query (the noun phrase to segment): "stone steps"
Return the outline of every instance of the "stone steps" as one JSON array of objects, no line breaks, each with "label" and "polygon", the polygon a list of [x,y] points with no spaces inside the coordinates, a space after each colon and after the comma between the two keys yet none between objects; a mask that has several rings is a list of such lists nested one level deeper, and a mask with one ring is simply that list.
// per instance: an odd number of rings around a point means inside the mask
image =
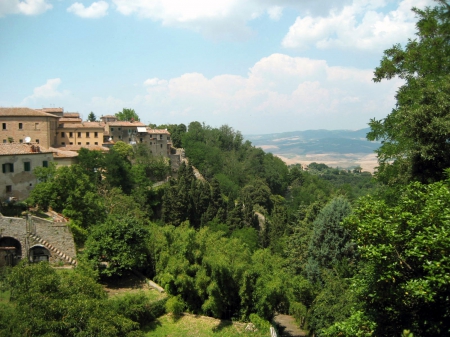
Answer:
[{"label": "stone steps", "polygon": [[28,233],[29,237],[30,237],[41,244],[49,250],[57,255],[61,258],[68,262],[72,265],[76,266],[77,265],[77,261],[68,256],[56,248],[46,241],[42,239],[38,236],[29,232]]}]

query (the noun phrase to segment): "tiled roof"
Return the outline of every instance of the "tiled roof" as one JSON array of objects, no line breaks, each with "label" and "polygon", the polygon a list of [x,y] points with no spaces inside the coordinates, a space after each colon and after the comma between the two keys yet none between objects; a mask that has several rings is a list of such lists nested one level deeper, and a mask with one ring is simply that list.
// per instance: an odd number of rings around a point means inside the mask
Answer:
[{"label": "tiled roof", "polygon": [[149,129],[146,131],[150,134],[166,134],[170,135],[170,132],[168,130],[164,129]]},{"label": "tiled roof", "polygon": [[16,107],[12,108],[0,108],[0,116],[9,116],[13,117],[20,116],[33,116],[50,117],[57,118],[57,116],[38,110],[22,107]]},{"label": "tiled roof", "polygon": [[66,123],[62,124],[57,128],[60,129],[103,129],[104,127],[104,123],[98,122],[83,122],[81,123]]},{"label": "tiled roof", "polygon": [[64,109],[60,107],[58,108],[46,108],[38,109],[39,110],[43,110],[41,111],[52,113],[61,113],[65,110]]},{"label": "tiled roof", "polygon": [[33,154],[52,153],[53,151],[49,149],[43,147],[36,143],[0,143],[0,155],[14,155],[29,154]]},{"label": "tiled roof", "polygon": [[78,156],[78,152],[75,151],[63,150],[60,148],[51,148],[53,147],[49,148],[54,151],[53,153],[53,157],[56,158],[67,158],[76,157]]},{"label": "tiled roof", "polygon": [[112,115],[105,115],[100,117],[104,118],[102,117],[111,118],[118,118],[116,116]]},{"label": "tiled roof", "polygon": [[104,151],[109,151],[109,148],[101,146],[102,145],[65,145],[67,146],[63,146],[54,148],[54,149],[62,151],[78,151],[82,149],[80,148],[85,148],[89,150]]},{"label": "tiled roof", "polygon": [[65,112],[67,113],[63,113],[63,118],[80,118],[80,114],[78,113],[71,113]]},{"label": "tiled roof", "polygon": [[81,123],[82,121],[82,119],[81,118],[69,117],[64,117],[60,118],[58,122],[61,123],[70,123],[68,122],[77,123]]},{"label": "tiled roof", "polygon": [[143,123],[138,121],[133,122],[127,121],[116,121],[114,122],[108,122],[107,125],[112,126],[125,126],[130,127],[147,126]]}]

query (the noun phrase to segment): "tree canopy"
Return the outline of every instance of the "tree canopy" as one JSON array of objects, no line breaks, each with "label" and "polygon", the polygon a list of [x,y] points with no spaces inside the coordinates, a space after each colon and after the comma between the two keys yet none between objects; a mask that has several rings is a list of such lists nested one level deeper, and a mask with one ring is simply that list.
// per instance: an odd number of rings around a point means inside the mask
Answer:
[{"label": "tree canopy", "polygon": [[115,115],[119,121],[140,121],[140,119],[134,109],[127,108],[123,108],[123,110],[116,113]]}]

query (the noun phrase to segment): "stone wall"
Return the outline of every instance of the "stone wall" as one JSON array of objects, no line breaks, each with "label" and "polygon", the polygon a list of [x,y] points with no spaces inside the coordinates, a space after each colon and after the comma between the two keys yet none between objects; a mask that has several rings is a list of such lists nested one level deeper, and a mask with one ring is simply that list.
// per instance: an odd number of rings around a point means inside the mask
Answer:
[{"label": "stone wall", "polygon": [[[21,259],[30,259],[30,250],[34,247],[42,247],[48,250],[49,254],[49,262],[55,264],[60,263],[69,264],[71,260],[75,259],[76,255],[76,250],[72,234],[66,223],[50,221],[32,216],[25,218],[21,218],[5,217],[0,214],[0,247],[3,239],[11,238],[17,240],[20,244],[20,253],[17,252]],[[0,261],[1,265],[5,261]]]}]

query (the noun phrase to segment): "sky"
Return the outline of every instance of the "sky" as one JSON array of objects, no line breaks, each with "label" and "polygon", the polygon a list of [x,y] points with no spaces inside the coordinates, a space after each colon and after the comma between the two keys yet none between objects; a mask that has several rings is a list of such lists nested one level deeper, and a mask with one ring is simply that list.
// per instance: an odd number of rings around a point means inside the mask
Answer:
[{"label": "sky", "polygon": [[143,0],[104,0],[96,1],[50,0],[0,0],[0,107],[63,107],[66,112],[78,112],[86,119],[91,110],[97,117],[116,113],[124,108],[133,108],[145,124],[187,124],[195,120],[217,128],[225,123],[244,134],[262,134],[315,129],[364,129],[372,118],[381,119],[387,116],[395,105],[395,92],[402,83],[399,79],[373,83],[373,71],[379,64],[385,50],[397,43],[404,45],[415,36],[415,17],[411,7],[422,8],[436,4],[431,0]]}]

